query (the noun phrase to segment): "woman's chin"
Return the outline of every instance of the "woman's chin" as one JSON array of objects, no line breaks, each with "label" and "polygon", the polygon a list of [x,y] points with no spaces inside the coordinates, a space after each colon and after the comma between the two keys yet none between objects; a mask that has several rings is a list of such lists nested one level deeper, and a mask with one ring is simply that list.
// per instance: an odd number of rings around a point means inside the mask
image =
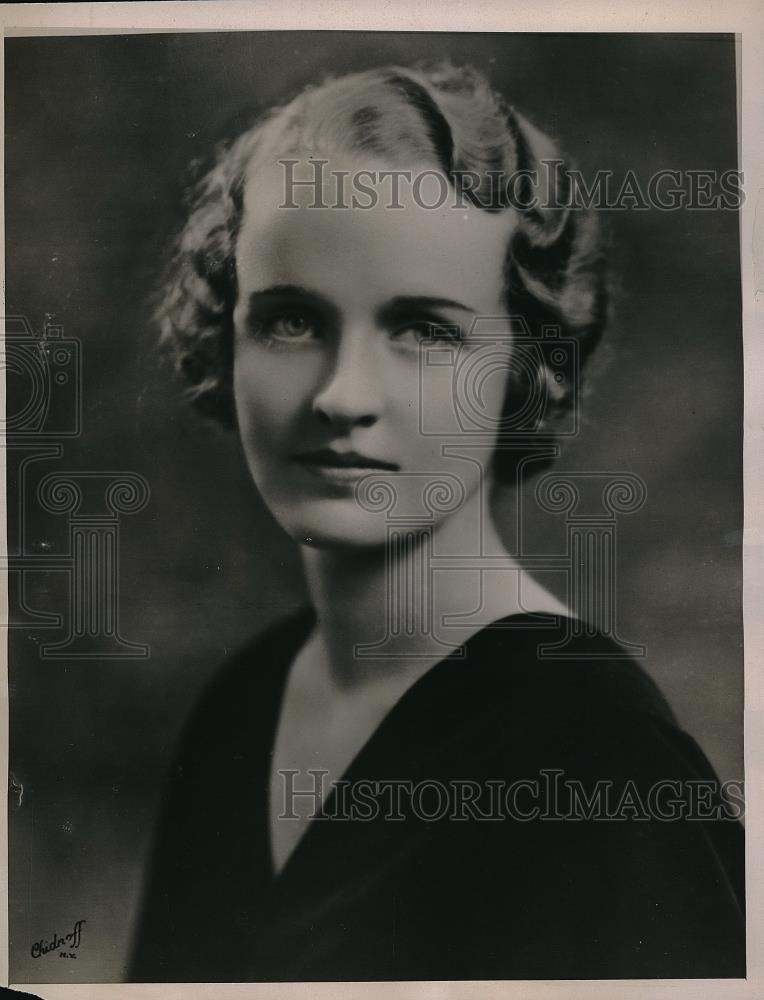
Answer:
[{"label": "woman's chin", "polygon": [[368,533],[364,534],[316,532],[312,534],[304,533],[292,534],[293,539],[301,545],[311,548],[325,550],[354,550],[383,548],[385,544],[385,537]]},{"label": "woman's chin", "polygon": [[282,525],[293,540],[301,545],[318,549],[351,549],[384,547],[387,537],[385,517],[360,511],[353,511],[341,516],[335,516],[300,518],[286,523],[282,521]]}]

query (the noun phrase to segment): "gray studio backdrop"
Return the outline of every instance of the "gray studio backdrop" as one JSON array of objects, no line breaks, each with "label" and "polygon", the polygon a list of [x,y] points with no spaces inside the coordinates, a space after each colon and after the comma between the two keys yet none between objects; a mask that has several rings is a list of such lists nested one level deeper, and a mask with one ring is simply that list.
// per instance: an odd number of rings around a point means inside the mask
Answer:
[{"label": "gray studio backdrop", "polygon": [[[235,439],[205,425],[180,402],[180,386],[157,359],[147,300],[182,217],[181,197],[186,164],[247,125],[256,111],[323,74],[443,55],[478,65],[514,105],[569,150],[586,176],[604,168],[647,178],[658,169],[736,169],[735,46],[732,37],[284,33],[6,39],[7,314],[28,319],[32,343],[48,322],[67,347],[59,359],[67,377],[48,384],[55,397],[48,425],[14,437],[8,450],[14,627],[11,631],[11,975],[13,981],[120,980],[160,783],[181,725],[198,692],[228,650],[303,600],[297,556],[250,486]],[[646,667],[662,686],[684,726],[697,738],[724,780],[742,778],[741,490],[742,372],[737,214],[730,211],[652,211],[605,212],[617,285],[608,343],[593,373],[581,433],[565,450],[559,469],[627,471],[643,477],[650,495],[642,510],[619,519],[618,626],[621,637],[647,646]],[[73,514],[49,492],[44,509],[39,483],[56,472],[88,485],[79,515],[90,532],[109,534],[118,550],[118,627],[125,642],[149,647],[147,657],[66,654]],[[526,550],[550,553],[564,544],[564,525],[530,505],[524,529]],[[76,959],[31,954],[35,942],[67,932],[84,919]],[[128,482],[116,515],[103,522],[105,483],[119,474]],[[9,407],[22,404],[28,378],[9,361]],[[514,498],[508,492],[498,506],[509,533],[514,522]],[[83,412],[80,434],[72,423],[78,397]],[[58,658],[40,654],[63,641]],[[81,350],[81,373],[72,360],[71,350]],[[560,592],[560,578],[544,580]]]}]

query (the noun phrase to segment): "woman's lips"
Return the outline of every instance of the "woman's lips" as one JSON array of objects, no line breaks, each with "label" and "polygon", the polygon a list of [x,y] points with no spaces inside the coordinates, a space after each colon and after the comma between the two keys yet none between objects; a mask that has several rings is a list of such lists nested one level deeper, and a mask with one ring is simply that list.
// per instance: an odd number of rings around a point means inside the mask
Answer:
[{"label": "woman's lips", "polygon": [[400,468],[396,464],[349,451],[339,452],[332,449],[321,449],[315,451],[296,455],[295,459],[313,475],[325,482],[340,485],[352,485],[362,477],[377,472],[396,471]]},{"label": "woman's lips", "polygon": [[345,467],[310,464],[305,463],[304,467],[310,474],[326,482],[341,485],[353,485],[364,476],[375,472],[379,473],[382,470],[365,467]]}]

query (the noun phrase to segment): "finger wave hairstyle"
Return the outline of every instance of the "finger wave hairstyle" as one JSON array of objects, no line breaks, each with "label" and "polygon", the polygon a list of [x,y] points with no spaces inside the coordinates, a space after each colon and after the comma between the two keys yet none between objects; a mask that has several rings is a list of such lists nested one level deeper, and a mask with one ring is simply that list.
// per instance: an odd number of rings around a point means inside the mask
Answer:
[{"label": "finger wave hairstyle", "polygon": [[[423,163],[444,173],[453,189],[485,212],[514,211],[519,215],[503,260],[507,315],[521,317],[530,336],[539,340],[532,380],[510,371],[502,425],[496,443],[519,440],[513,416],[533,397],[544,402],[544,417],[533,430],[553,434],[553,426],[576,406],[580,397],[580,373],[603,331],[607,303],[606,276],[602,243],[594,213],[579,206],[569,207],[568,173],[554,142],[508,105],[477,70],[442,62],[411,67],[389,66],[332,78],[306,88],[287,103],[269,109],[233,141],[218,148],[213,167],[187,191],[188,218],[176,242],[156,312],[163,346],[169,347],[196,409],[230,429],[236,426],[232,384],[233,352],[233,312],[237,297],[235,247],[243,212],[244,183],[253,166],[298,154],[369,153],[400,169]],[[517,448],[497,447],[493,466],[498,481],[516,481],[518,470],[528,467]],[[551,365],[549,327],[574,348]],[[556,170],[543,169],[543,162],[560,164]],[[473,175],[469,186],[462,182],[465,174]]]}]

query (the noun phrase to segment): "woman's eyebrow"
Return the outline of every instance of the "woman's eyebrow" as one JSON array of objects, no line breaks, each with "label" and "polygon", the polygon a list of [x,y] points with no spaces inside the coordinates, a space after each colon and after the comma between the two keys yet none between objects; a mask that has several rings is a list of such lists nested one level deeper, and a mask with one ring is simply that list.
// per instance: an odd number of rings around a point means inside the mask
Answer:
[{"label": "woman's eyebrow", "polygon": [[[407,316],[413,313],[439,309],[454,309],[475,314],[476,310],[471,307],[452,299],[435,296],[415,295],[417,296],[395,296],[377,310],[376,318],[381,325],[398,320],[402,316]],[[250,311],[261,305],[275,299],[285,299],[298,300],[338,319],[342,313],[331,300],[318,291],[297,284],[278,284],[250,293],[248,305]]]},{"label": "woman's eyebrow", "polygon": [[292,284],[281,284],[272,286],[250,293],[248,307],[250,311],[262,304],[274,299],[292,299],[300,301],[333,316],[339,316],[339,310],[327,297],[316,291],[303,286]]},{"label": "woman's eyebrow", "polygon": [[378,310],[378,320],[383,324],[389,319],[394,319],[403,314],[408,314],[420,311],[446,308],[455,309],[476,314],[476,310],[471,307],[457,301],[442,297],[420,296],[396,296]]}]

